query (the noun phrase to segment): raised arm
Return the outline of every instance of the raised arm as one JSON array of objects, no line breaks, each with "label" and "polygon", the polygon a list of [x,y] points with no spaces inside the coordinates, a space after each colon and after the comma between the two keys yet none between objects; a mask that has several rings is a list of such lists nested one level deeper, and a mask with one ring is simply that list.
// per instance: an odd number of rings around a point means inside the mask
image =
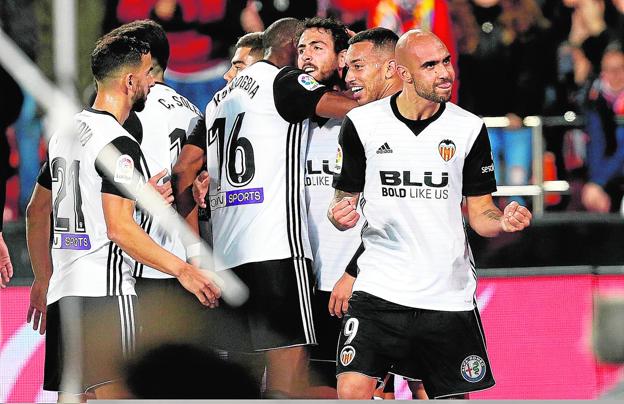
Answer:
[{"label": "raised arm", "polygon": [[327,118],[331,118],[340,119],[344,118],[349,111],[358,106],[357,102],[338,92],[334,91],[331,91],[324,94],[319,101],[316,107],[316,115]]}]

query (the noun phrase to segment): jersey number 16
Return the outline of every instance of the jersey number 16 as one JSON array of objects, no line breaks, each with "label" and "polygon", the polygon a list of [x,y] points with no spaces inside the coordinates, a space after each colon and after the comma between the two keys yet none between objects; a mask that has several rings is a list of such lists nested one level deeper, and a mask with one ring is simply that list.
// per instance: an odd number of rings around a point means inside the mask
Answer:
[{"label": "jersey number 16", "polygon": [[216,141],[217,142],[218,172],[217,184],[221,185],[222,171],[225,165],[226,176],[228,183],[235,187],[243,187],[251,182],[255,174],[254,151],[251,142],[246,138],[238,136],[244,119],[245,112],[241,112],[236,117],[229,136],[224,151],[224,143],[226,120],[225,118],[217,118],[208,132],[208,142],[209,146]]}]

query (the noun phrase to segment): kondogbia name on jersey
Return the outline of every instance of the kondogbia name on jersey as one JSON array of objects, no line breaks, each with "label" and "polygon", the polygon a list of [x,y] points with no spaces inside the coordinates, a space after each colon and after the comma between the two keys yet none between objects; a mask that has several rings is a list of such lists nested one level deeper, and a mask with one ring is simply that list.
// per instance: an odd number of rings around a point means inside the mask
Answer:
[{"label": "kondogbia name on jersey", "polygon": [[233,90],[236,88],[239,88],[243,90],[248,94],[250,98],[254,98],[259,89],[259,85],[257,84],[256,80],[246,75],[242,75],[234,78],[224,89],[214,95],[213,100],[217,107],[221,101]]}]

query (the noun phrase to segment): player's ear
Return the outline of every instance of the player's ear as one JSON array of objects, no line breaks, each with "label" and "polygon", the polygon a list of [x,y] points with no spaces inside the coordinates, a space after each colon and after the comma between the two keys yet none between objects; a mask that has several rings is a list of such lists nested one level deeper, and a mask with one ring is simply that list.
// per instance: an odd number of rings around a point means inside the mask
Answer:
[{"label": "player's ear", "polygon": [[338,65],[339,69],[341,69],[345,68],[346,64],[346,56],[347,50],[345,49],[338,53]]},{"label": "player's ear", "polygon": [[413,79],[409,71],[405,66],[399,65],[397,64],[396,68],[400,78],[404,81],[409,83],[413,83]]},{"label": "player's ear", "polygon": [[127,73],[124,77],[124,84],[127,91],[133,91],[135,87],[136,83],[136,79],[132,73]]},{"label": "player's ear", "polygon": [[391,59],[385,62],[385,64],[384,75],[385,79],[390,79],[397,71],[397,67],[396,60],[392,59]]}]

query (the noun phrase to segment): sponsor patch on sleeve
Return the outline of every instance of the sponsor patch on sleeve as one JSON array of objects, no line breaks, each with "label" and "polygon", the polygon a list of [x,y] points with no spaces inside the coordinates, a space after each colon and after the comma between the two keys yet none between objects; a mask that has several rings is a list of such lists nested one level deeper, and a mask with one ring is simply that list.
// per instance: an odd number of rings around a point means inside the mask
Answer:
[{"label": "sponsor patch on sleeve", "polygon": [[307,74],[303,73],[305,74],[300,74],[298,77],[298,81],[300,85],[309,91],[313,91],[318,88],[323,86],[323,85],[317,82],[311,75]]},{"label": "sponsor patch on sleeve", "polygon": [[134,162],[132,158],[128,155],[125,154],[118,157],[115,167],[114,181],[120,183],[125,184],[129,184],[132,182],[134,169]]},{"label": "sponsor patch on sleeve", "polygon": [[338,145],[338,147],[336,157],[336,161],[334,171],[336,174],[340,174],[342,169],[343,159],[343,154],[342,149],[340,145]]}]

